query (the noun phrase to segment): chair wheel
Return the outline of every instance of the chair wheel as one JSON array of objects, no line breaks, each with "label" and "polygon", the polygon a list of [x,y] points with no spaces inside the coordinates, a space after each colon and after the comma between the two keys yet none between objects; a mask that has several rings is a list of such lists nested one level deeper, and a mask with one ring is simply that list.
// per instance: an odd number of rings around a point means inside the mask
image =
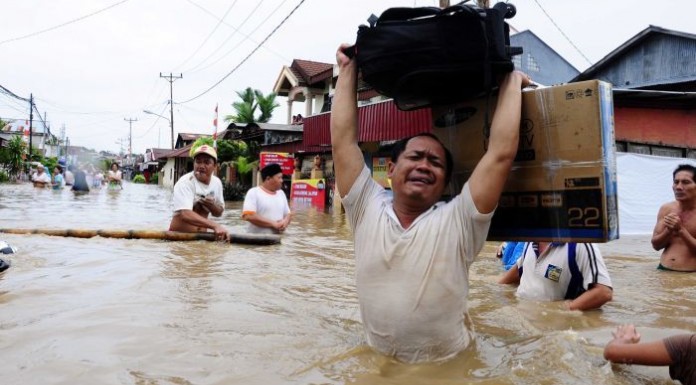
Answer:
[{"label": "chair wheel", "polygon": [[508,19],[513,18],[516,14],[516,8],[513,4],[507,3],[507,11],[505,14],[504,18]]}]

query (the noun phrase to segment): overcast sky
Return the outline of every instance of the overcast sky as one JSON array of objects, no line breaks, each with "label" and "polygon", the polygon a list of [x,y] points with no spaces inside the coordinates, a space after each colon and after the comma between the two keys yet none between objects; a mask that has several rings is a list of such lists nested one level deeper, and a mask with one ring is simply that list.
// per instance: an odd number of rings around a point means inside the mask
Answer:
[{"label": "overcast sky", "polygon": [[[231,104],[237,100],[236,91],[251,87],[266,93],[271,92],[283,66],[290,65],[294,58],[333,63],[335,50],[341,42],[354,42],[357,28],[372,13],[378,15],[389,7],[437,6],[438,0],[136,0],[4,0],[0,2],[0,85],[24,99],[33,94],[38,110],[47,117],[53,134],[60,136],[62,126],[72,145],[117,152],[128,149],[129,123],[124,119],[138,119],[131,124],[133,153],[141,153],[151,147],[170,148],[169,121],[142,112],[147,110],[169,117],[170,82],[159,74],[184,75],[173,83],[175,132],[213,133],[214,106],[219,105],[220,129],[224,128],[223,116],[233,113]],[[531,30],[579,70],[583,71],[629,39],[650,25],[696,34],[696,0],[514,0],[518,13],[509,23],[519,31]],[[0,119],[28,119],[28,105],[0,92]],[[286,123],[286,98],[278,98],[280,105],[271,120],[275,123]],[[292,112],[303,113],[305,108],[296,103]],[[276,32],[261,45],[276,27]]]}]

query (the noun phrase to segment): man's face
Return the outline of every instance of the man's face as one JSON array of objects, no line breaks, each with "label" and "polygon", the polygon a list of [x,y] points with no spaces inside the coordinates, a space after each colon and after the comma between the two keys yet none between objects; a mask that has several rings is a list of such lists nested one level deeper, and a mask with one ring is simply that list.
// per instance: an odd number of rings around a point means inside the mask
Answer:
[{"label": "man's face", "polygon": [[266,180],[265,187],[271,191],[277,191],[281,189],[282,187],[283,179],[283,175],[282,173],[278,173],[271,177]]},{"label": "man's face", "polygon": [[411,139],[395,163],[390,163],[388,174],[392,181],[392,188],[396,197],[400,196],[422,202],[426,208],[431,206],[440,199],[445,188],[446,166],[445,149],[433,138],[423,136]]},{"label": "man's face", "polygon": [[194,159],[194,175],[196,179],[205,184],[209,183],[211,176],[215,168],[215,159],[210,156],[206,154],[198,154]]},{"label": "man's face", "polygon": [[687,171],[680,171],[676,173],[673,182],[673,186],[672,186],[676,201],[684,201],[693,200],[696,196],[696,184],[694,181],[694,176],[691,172]]},{"label": "man's face", "polygon": [[42,174],[44,172],[44,168],[42,167],[37,167],[37,174]]}]

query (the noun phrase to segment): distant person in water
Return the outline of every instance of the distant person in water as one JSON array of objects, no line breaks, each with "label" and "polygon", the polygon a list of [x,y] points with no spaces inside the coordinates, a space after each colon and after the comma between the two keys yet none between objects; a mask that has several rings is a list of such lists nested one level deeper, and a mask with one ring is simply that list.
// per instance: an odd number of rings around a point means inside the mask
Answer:
[{"label": "distant person in water", "polygon": [[86,174],[81,168],[75,168],[74,171],[74,182],[71,190],[75,192],[89,192],[90,190],[89,186],[87,181]]},{"label": "distant person in water", "polygon": [[41,164],[37,164],[36,171],[32,174],[31,179],[33,183],[34,187],[44,188],[51,186],[51,179],[49,175],[45,171],[45,167]]},{"label": "distant person in water", "polygon": [[53,178],[52,187],[55,190],[59,190],[63,188],[64,184],[64,180],[62,172],[62,168],[60,165],[56,165],[54,169],[54,174]]},{"label": "distant person in water", "polygon": [[658,268],[662,270],[689,272],[696,272],[696,184],[695,179],[696,167],[688,164],[681,164],[674,170],[672,189],[676,200],[663,204],[659,209],[656,223],[651,240],[653,248],[657,250],[663,250]]},{"label": "distant person in water", "polygon": [[75,178],[73,172],[74,167],[71,165],[65,170],[64,175],[65,186],[71,186],[74,184]]},{"label": "distant person in water", "polygon": [[214,232],[218,240],[225,240],[228,235],[227,230],[221,225],[209,219],[209,213],[216,217],[220,217],[224,210],[223,188],[220,179],[213,174],[217,163],[217,153],[213,147],[206,145],[201,145],[193,151],[192,155],[194,159],[194,171],[181,176],[174,187],[173,198],[174,213],[169,227],[169,231],[196,232],[204,232],[210,229]]},{"label": "distant person in water", "polygon": [[122,188],[122,173],[119,169],[118,163],[113,163],[110,170],[108,172],[107,177],[107,181],[110,188]]}]

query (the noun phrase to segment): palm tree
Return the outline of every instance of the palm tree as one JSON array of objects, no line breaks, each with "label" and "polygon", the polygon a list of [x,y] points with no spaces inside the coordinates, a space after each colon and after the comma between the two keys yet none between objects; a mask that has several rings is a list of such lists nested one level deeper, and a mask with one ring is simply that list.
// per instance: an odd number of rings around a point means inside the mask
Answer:
[{"label": "palm tree", "polygon": [[249,183],[245,183],[247,178],[246,176],[251,173],[258,164],[258,159],[257,161],[249,162],[248,158],[242,156],[238,156],[237,161],[231,161],[240,176],[240,184],[247,186],[251,185],[250,180]]},{"label": "palm tree", "polygon": [[257,103],[261,113],[261,115],[258,120],[258,122],[262,123],[268,122],[271,119],[273,111],[280,105],[275,101],[276,94],[272,92],[265,97],[260,91],[256,90],[255,93]]},{"label": "palm tree", "polygon": [[[273,111],[280,105],[275,102],[276,93],[271,93],[265,97],[260,90],[253,90],[250,86],[243,91],[236,91],[241,101],[235,102],[232,105],[236,113],[235,115],[228,115],[224,117],[225,122],[244,123],[266,123],[271,119]],[[258,117],[255,116],[257,108],[260,110],[261,115]]]}]

